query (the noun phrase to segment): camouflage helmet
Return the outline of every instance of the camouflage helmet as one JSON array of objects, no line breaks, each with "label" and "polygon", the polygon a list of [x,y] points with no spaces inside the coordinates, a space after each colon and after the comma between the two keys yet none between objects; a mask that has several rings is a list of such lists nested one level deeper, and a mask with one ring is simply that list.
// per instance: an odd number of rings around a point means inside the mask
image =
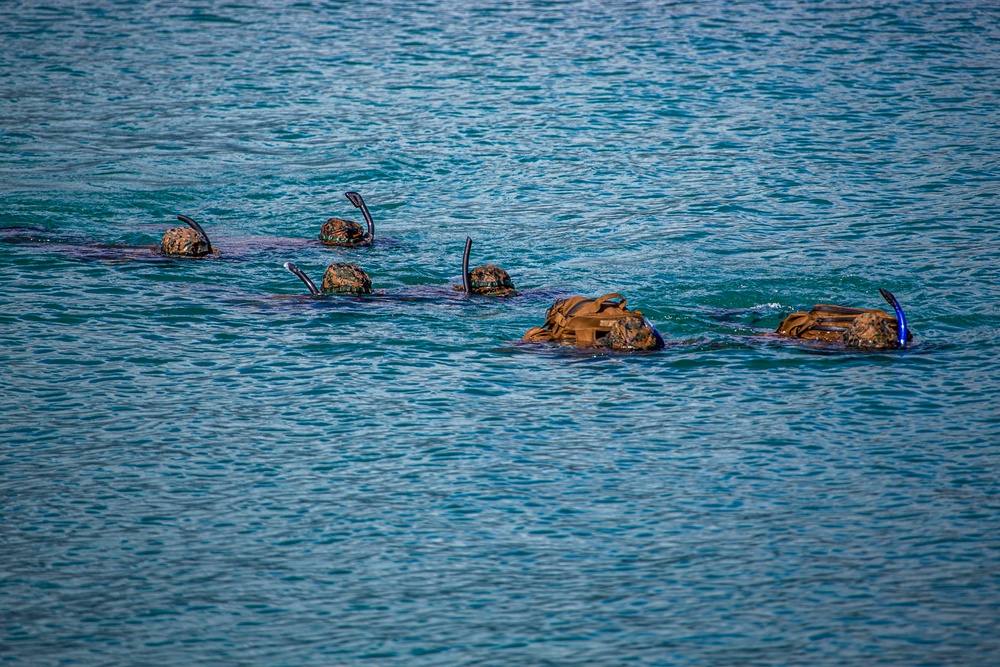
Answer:
[{"label": "camouflage helmet", "polygon": [[664,347],[664,343],[661,336],[648,320],[641,316],[619,318],[612,326],[609,332],[600,341],[600,345],[614,350],[658,350]]},{"label": "camouflage helmet", "polygon": [[347,263],[332,263],[327,268],[324,274],[321,289],[323,293],[332,294],[343,294],[366,295],[372,293],[370,276],[361,268],[355,265]]},{"label": "camouflage helmet", "polygon": [[499,266],[492,264],[481,265],[470,271],[468,267],[472,243],[471,237],[467,237],[463,257],[462,265],[463,285],[460,289],[470,294],[504,297],[517,296],[518,294],[508,273]]},{"label": "camouflage helmet", "polygon": [[322,242],[327,245],[343,245],[350,246],[357,245],[365,241],[365,234],[361,225],[356,222],[335,217],[332,217],[323,223],[319,237]]},{"label": "camouflage helmet", "polygon": [[866,312],[856,317],[843,336],[844,344],[849,347],[864,349],[894,349],[899,347],[899,340],[896,332],[889,319],[872,312]]},{"label": "camouflage helmet", "polygon": [[356,192],[348,192],[344,194],[356,208],[360,208],[367,224],[367,232],[361,225],[356,222],[335,217],[331,217],[323,223],[319,237],[320,241],[326,245],[352,246],[370,243],[374,238],[374,224],[370,214],[360,194]]},{"label": "camouflage helmet", "polygon": [[189,226],[171,228],[164,233],[161,242],[161,250],[164,255],[188,257],[203,257],[217,252],[212,246],[203,228],[196,222],[187,216],[178,215],[178,219],[184,221]]},{"label": "camouflage helmet", "polygon": [[470,272],[471,292],[475,294],[505,297],[518,295],[508,273],[502,268],[493,264],[487,264],[476,267]]}]

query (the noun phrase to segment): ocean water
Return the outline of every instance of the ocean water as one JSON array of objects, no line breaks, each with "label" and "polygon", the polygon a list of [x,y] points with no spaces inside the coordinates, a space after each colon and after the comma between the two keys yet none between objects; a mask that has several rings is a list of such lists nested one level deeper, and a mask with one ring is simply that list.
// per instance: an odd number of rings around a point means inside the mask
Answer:
[{"label": "ocean water", "polygon": [[[1000,665],[1000,169],[1000,8],[989,2],[478,2],[45,2],[0,2],[0,664],[38,665]],[[608,354],[518,343],[556,297],[620,292],[658,326],[668,346],[656,354]],[[865,354],[766,338],[785,314],[822,302],[885,308],[877,288],[892,289],[906,309],[916,338],[909,350]],[[369,298],[311,298],[282,264],[289,260],[317,279],[332,260],[361,264],[381,293]],[[359,190],[376,218],[374,247],[331,250],[313,241],[326,217],[361,218],[343,195]],[[169,261],[149,250],[181,212],[204,224],[222,258]],[[506,301],[456,293],[465,236],[474,238],[472,262],[506,267],[522,295]]]}]

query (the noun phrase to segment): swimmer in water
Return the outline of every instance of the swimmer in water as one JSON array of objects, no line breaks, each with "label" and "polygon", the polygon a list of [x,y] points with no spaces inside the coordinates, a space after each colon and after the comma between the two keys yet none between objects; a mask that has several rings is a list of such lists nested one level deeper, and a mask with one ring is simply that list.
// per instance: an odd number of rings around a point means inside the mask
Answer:
[{"label": "swimmer in water", "polygon": [[163,235],[160,247],[162,254],[171,257],[189,257],[200,258],[210,256],[219,257],[220,253],[217,249],[213,248],[205,231],[196,221],[187,216],[178,214],[178,219],[187,224],[187,227],[175,227],[168,230]]},{"label": "swimmer in water", "polygon": [[467,236],[463,257],[462,266],[463,286],[454,286],[455,290],[463,291],[469,294],[500,297],[502,298],[519,296],[509,275],[503,268],[493,264],[488,264],[477,266],[470,272],[469,267],[469,262],[472,244],[472,238]]},{"label": "swimmer in water", "polygon": [[347,247],[352,247],[362,245],[370,245],[374,239],[374,222],[361,195],[352,191],[344,194],[356,208],[360,208],[367,225],[367,231],[363,230],[361,226],[356,222],[335,217],[330,218],[324,222],[321,228],[319,239],[324,245]]},{"label": "swimmer in water", "polygon": [[792,313],[785,318],[772,335],[797,339],[841,343],[847,347],[866,350],[905,349],[912,339],[903,310],[896,297],[887,290],[880,288],[880,294],[895,309],[895,318],[882,310],[854,308],[836,305],[817,304],[810,311]]},{"label": "swimmer in water", "polygon": [[522,337],[524,342],[555,342],[572,344],[581,347],[601,348],[618,351],[654,351],[664,348],[664,342],[659,333],[639,310],[629,310],[626,306],[626,299],[619,294],[609,293],[595,299],[577,296],[557,300],[547,311],[545,323],[540,327],[533,327]]},{"label": "swimmer in water", "polygon": [[351,295],[356,296],[372,294],[371,280],[368,274],[361,268],[355,265],[346,263],[333,263],[328,266],[324,274],[321,289],[317,287],[307,275],[294,263],[286,262],[284,267],[299,278],[306,286],[313,295],[325,294],[332,295]]}]

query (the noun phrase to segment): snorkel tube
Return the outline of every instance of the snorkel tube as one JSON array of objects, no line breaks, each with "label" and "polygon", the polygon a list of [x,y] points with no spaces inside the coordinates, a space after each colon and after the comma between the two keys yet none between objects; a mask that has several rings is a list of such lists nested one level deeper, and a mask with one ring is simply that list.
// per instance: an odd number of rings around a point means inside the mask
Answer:
[{"label": "snorkel tube", "polygon": [[298,277],[307,287],[312,295],[317,295],[321,293],[320,291],[306,274],[298,267],[293,263],[287,262],[282,266]]},{"label": "snorkel tube", "polygon": [[353,191],[351,191],[344,194],[356,208],[360,208],[367,224],[368,232],[368,239],[367,243],[371,244],[374,240],[374,222],[360,194]]},{"label": "snorkel tube", "polygon": [[665,344],[661,335],[652,323],[647,318],[643,317],[643,321],[644,325],[648,327],[651,331],[655,340],[658,345],[657,349],[662,349],[665,345]]},{"label": "snorkel tube", "polygon": [[898,324],[898,345],[900,349],[905,349],[907,344],[908,334],[907,324],[905,314],[897,298],[890,292],[883,288],[879,288],[879,292],[888,303],[894,308]]},{"label": "snorkel tube", "polygon": [[212,246],[206,233],[199,223],[186,215],[178,214],[177,218],[191,227],[208,247],[208,251],[212,252]]},{"label": "snorkel tube", "polygon": [[463,255],[462,268],[462,276],[464,292],[471,295],[472,289],[471,275],[469,269],[469,261],[472,243],[471,237],[467,237]]}]

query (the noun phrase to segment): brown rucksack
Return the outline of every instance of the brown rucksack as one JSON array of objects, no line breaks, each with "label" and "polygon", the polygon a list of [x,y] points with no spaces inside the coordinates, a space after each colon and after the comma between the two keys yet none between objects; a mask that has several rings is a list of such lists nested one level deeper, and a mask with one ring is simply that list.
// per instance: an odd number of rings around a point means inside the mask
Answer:
[{"label": "brown rucksack", "polygon": [[529,342],[563,342],[583,346],[605,346],[617,349],[659,349],[664,346],[662,339],[653,327],[644,318],[640,310],[627,310],[625,298],[618,293],[610,293],[595,299],[577,296],[557,300],[547,311],[544,326],[531,328],[522,339]]},{"label": "brown rucksack", "polygon": [[[827,304],[817,304],[810,311],[792,313],[786,317],[776,330],[777,334],[801,339],[834,342],[844,342],[859,347],[889,347],[898,335],[898,326],[896,318],[881,310],[853,308]],[[884,331],[880,335],[874,334],[880,340],[872,340],[870,344],[858,343],[849,333],[856,324],[860,325],[864,322]],[[868,314],[862,321],[858,317]],[[886,339],[883,344],[882,338]]]}]

